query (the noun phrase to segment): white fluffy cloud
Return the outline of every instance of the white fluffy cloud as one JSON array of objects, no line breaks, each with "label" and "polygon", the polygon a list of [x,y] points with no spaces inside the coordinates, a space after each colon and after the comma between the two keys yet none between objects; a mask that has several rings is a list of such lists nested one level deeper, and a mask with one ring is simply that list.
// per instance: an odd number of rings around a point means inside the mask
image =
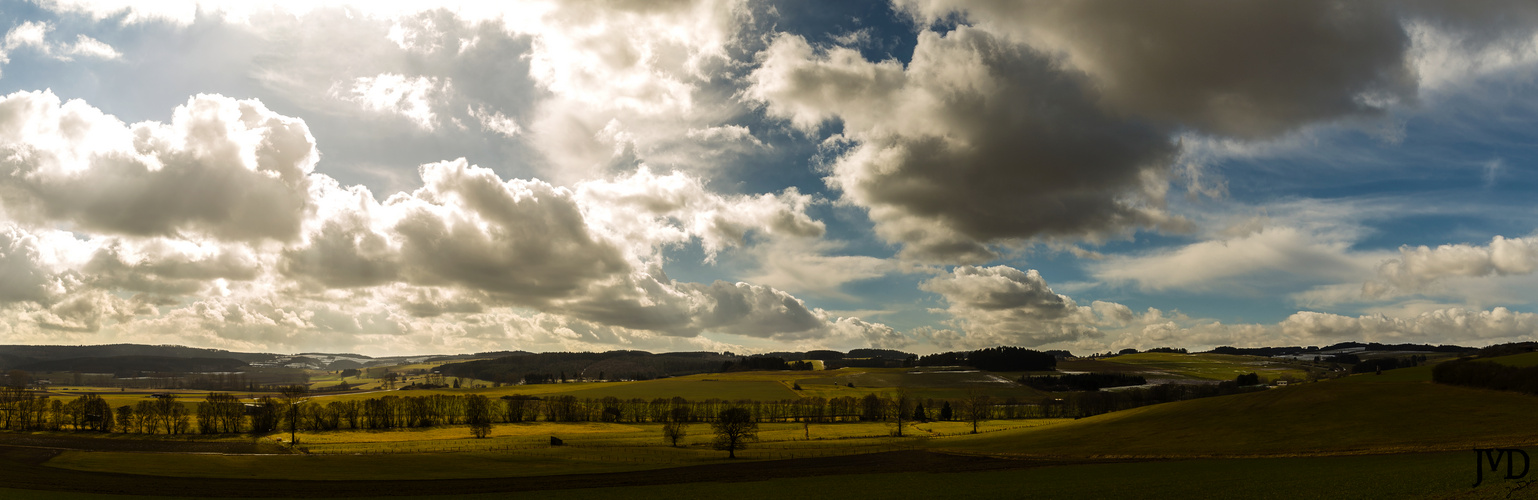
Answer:
[{"label": "white fluffy cloud", "polygon": [[309,174],[318,158],[313,139],[303,121],[275,114],[256,100],[237,100],[215,95],[198,95],[174,110],[171,123],[143,122],[129,126],[78,99],[63,103],[49,91],[15,93],[0,99],[0,200],[11,217],[37,223],[51,222],[83,230],[141,236],[199,234],[234,240],[288,240],[298,236],[300,223],[309,209]]},{"label": "white fluffy cloud", "polygon": [[27,301],[43,304],[50,304],[55,297],[63,295],[71,285],[70,281],[79,281],[76,277],[62,275],[47,262],[44,253],[51,249],[42,239],[13,224],[0,225],[0,303],[10,303]]},{"label": "white fluffy cloud", "polygon": [[110,45],[80,33],[73,44],[49,42],[48,35],[55,29],[52,24],[33,21],[28,21],[11,28],[0,43],[0,64],[8,63],[10,54],[20,49],[31,49],[43,56],[63,61],[71,61],[75,57],[82,57],[103,60],[119,59],[123,55]]},{"label": "white fluffy cloud", "polygon": [[949,306],[942,311],[953,318],[948,324],[960,331],[923,328],[917,333],[943,348],[975,348],[1002,344],[1067,348],[1079,352],[1100,352],[1130,347],[1142,349],[1167,346],[1201,349],[1225,345],[1240,346],[1321,345],[1345,341],[1396,343],[1459,343],[1473,345],[1538,339],[1538,314],[1513,311],[1502,306],[1484,310],[1461,307],[1439,307],[1417,313],[1393,315],[1376,313],[1353,316],[1302,310],[1272,324],[1245,323],[1231,324],[1153,309],[1137,313],[1122,304],[1095,300],[1090,306],[1081,306],[1068,296],[1055,293],[1035,270],[1023,271],[1005,266],[980,267],[962,266],[923,283],[921,288],[941,295]]},{"label": "white fluffy cloud", "polygon": [[698,238],[710,261],[721,250],[742,245],[751,230],[767,236],[802,238],[819,237],[826,231],[824,224],[809,217],[805,211],[813,202],[812,198],[791,187],[778,194],[724,196],[709,191],[701,179],[681,172],[658,175],[644,165],[632,173],[607,179],[582,182],[577,186],[576,195],[586,207],[586,215],[618,240],[639,245],[642,250],[632,252],[643,255],[662,245],[674,245]]},{"label": "white fluffy cloud", "polygon": [[699,146],[699,139],[712,137],[689,136],[690,131],[720,127],[723,120],[748,113],[746,106],[718,94],[730,94],[728,69],[741,63],[729,60],[729,49],[736,44],[747,15],[742,0],[690,0],[663,2],[556,2],[542,5],[539,13],[519,19],[503,18],[510,31],[531,37],[528,73],[538,87],[549,94],[526,123],[526,135],[550,163],[545,176],[566,183],[623,172],[642,162],[708,173],[720,171],[731,150]]},{"label": "white fluffy cloud", "polygon": [[497,111],[488,111],[484,107],[480,108],[467,108],[467,112],[480,123],[483,129],[497,133],[509,138],[516,137],[522,132],[522,129],[513,118],[508,117]]},{"label": "white fluffy cloud", "polygon": [[451,83],[434,77],[409,77],[399,74],[385,73],[370,77],[359,77],[344,89],[334,90],[339,98],[352,101],[371,111],[400,115],[422,129],[430,132],[438,127],[438,119],[433,110],[435,104],[441,100],[441,96],[451,90]]},{"label": "white fluffy cloud", "polygon": [[1433,248],[1426,246],[1406,246],[1399,248],[1399,257],[1383,261],[1377,268],[1376,276],[1362,285],[1362,295],[1369,298],[1383,298],[1425,291],[1443,278],[1527,275],[1538,269],[1538,238],[1506,238],[1496,235],[1488,245],[1448,244]]},{"label": "white fluffy cloud", "polygon": [[[711,256],[763,240],[815,241],[825,228],[805,212],[815,200],[790,188],[780,193],[725,195],[710,191],[703,180],[680,171],[660,175],[646,168],[565,188],[537,180],[506,179],[462,159],[421,165],[421,188],[380,199],[363,186],[347,186],[313,170],[320,155],[303,121],[273,113],[259,102],[201,94],[176,110],[170,122],[123,123],[80,101],[63,102],[47,91],[0,98],[0,147],[4,147],[4,223],[0,238],[0,305],[12,321],[5,339],[20,342],[64,331],[81,339],[104,335],[123,341],[159,341],[181,335],[177,341],[231,348],[277,349],[303,345],[350,345],[383,335],[423,349],[436,344],[498,349],[523,340],[551,348],[580,345],[674,346],[705,333],[817,345],[863,339],[894,345],[903,337],[884,325],[831,316],[774,287],[740,282],[689,283],[669,279],[661,270],[665,248],[697,241]],[[519,323],[493,334],[492,320]],[[464,321],[479,327],[447,327]]]}]

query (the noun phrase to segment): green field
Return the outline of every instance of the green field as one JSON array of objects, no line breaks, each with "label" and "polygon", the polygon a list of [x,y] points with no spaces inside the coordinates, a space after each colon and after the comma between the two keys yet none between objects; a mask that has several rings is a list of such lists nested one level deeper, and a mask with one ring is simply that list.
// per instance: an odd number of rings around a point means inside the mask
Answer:
[{"label": "green field", "polygon": [[1245,356],[1217,354],[1138,353],[1102,358],[1101,362],[1140,367],[1140,373],[1149,378],[1199,379],[1208,380],[1232,380],[1240,374],[1257,373],[1265,381],[1288,379],[1295,381],[1306,380],[1310,365],[1306,363],[1256,356]]},{"label": "green field", "polygon": [[892,397],[900,387],[915,398],[960,399],[975,393],[985,394],[1002,399],[1013,397],[1033,401],[1045,396],[1043,392],[1016,384],[1010,376],[973,370],[959,371],[934,371],[893,368],[872,368],[868,369],[848,369],[824,372],[821,376],[799,380],[805,394],[828,398],[846,396],[860,397],[872,393],[885,397]]},{"label": "green field", "polygon": [[1419,382],[1374,381],[1380,377],[1366,374],[1340,380],[1293,386],[1261,392],[1156,405],[1091,417],[1047,429],[1011,431],[948,442],[943,447],[957,451],[1022,455],[1129,456],[1153,457],[1387,453],[1538,445],[1538,427],[1512,423],[1531,421],[1531,415],[1538,414],[1538,398],[1520,394]]},{"label": "green field", "polygon": [[1486,360],[1519,367],[1538,366],[1538,352],[1531,352],[1522,354],[1492,358]]}]

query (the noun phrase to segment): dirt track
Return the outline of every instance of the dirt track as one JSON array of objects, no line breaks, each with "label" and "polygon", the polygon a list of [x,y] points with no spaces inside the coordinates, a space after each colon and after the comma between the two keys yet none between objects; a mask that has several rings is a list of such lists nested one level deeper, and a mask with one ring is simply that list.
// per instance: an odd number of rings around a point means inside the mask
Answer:
[{"label": "dirt track", "polygon": [[807,476],[905,472],[956,472],[1017,469],[1062,464],[1058,462],[1039,462],[941,454],[923,451],[902,451],[862,455],[770,461],[726,463],[632,472],[509,478],[380,481],[302,481],[184,478],[74,471],[41,465],[64,450],[0,445],[0,484],[10,488],[97,493],[178,496],[278,497],[332,497],[406,495],[444,495],[672,484],[696,482],[731,482]]}]

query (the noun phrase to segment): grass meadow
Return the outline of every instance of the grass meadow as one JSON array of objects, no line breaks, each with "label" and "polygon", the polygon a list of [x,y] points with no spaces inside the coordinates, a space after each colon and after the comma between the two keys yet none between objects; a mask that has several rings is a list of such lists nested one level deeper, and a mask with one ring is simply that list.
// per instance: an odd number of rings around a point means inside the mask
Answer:
[{"label": "grass meadow", "polygon": [[[1520,483],[1501,480],[1472,491],[1467,450],[1476,447],[1520,448],[1538,446],[1538,427],[1526,425],[1538,411],[1538,397],[1430,383],[1431,365],[1227,396],[1160,404],[1079,419],[996,420],[982,422],[975,436],[968,422],[905,422],[904,437],[895,437],[893,423],[760,424],[759,440],[738,453],[741,462],[853,456],[895,450],[928,450],[949,455],[999,457],[1039,463],[1009,470],[848,474],[808,472],[809,477],[743,478],[730,482],[540,491],[540,498],[779,498],[792,491],[843,491],[859,497],[946,498],[1503,498],[1509,493],[1532,496]],[[711,449],[711,426],[694,423],[676,448],[663,441],[660,423],[496,423],[487,439],[472,439],[465,426],[407,429],[300,432],[301,455],[216,455],[68,450],[45,463],[55,469],[185,478],[280,480],[367,480],[505,478],[640,471],[727,463],[722,452]],[[917,397],[958,398],[985,390],[995,396],[1039,397],[1046,394],[998,381],[1008,377],[978,372],[912,373],[899,369],[852,369],[833,371],[710,374],[639,382],[594,382],[390,393],[409,396],[433,393],[641,398],[790,399],[800,395],[831,397],[894,393],[898,387]],[[1098,364],[1207,380],[1227,380],[1238,372],[1302,378],[1304,368],[1288,363],[1269,364],[1243,356],[1138,354],[1093,361]],[[114,497],[0,489],[1,498],[110,498]],[[1538,352],[1496,359],[1520,367],[1538,365]],[[146,394],[103,394],[115,406],[147,398]],[[374,393],[315,396],[316,402],[383,395]],[[253,438],[186,436],[191,440],[249,440]],[[154,439],[135,435],[113,435],[104,439]],[[550,447],[549,437],[560,437],[567,445]],[[195,403],[202,395],[188,392],[184,402]]]},{"label": "grass meadow", "polygon": [[1256,373],[1264,380],[1277,380],[1281,379],[1306,380],[1308,371],[1306,363],[1264,357],[1214,354],[1138,353],[1102,358],[1102,362],[1139,367],[1148,371],[1146,378],[1178,378],[1222,381],[1235,379],[1239,374]]}]

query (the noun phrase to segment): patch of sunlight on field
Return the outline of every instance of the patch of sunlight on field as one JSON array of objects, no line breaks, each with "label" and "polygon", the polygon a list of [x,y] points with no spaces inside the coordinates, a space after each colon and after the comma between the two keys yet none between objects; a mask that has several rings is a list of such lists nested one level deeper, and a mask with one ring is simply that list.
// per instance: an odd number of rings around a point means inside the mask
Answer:
[{"label": "patch of sunlight on field", "polygon": [[[548,447],[549,437],[559,437],[569,446],[622,447],[652,447],[663,443],[661,424],[567,423],[494,424],[490,437],[483,439],[472,438],[466,425],[430,428],[371,431],[299,432],[299,447],[315,454],[382,454],[517,450]],[[757,448],[791,447],[796,448],[839,446],[827,443],[842,442],[847,445],[854,440],[877,440],[869,445],[890,446],[889,438],[895,431],[895,424],[879,422],[852,422],[848,423],[815,423],[805,426],[799,423],[760,423]],[[679,444],[690,447],[708,447],[715,437],[708,423],[695,423],[685,427],[687,434]],[[1029,420],[984,422],[983,430],[1033,425]],[[912,436],[932,437],[936,435],[909,425],[906,432]],[[939,435],[956,434],[960,431],[947,431]]]},{"label": "patch of sunlight on field", "polygon": [[[992,420],[980,421],[977,429],[980,434],[994,432],[1045,427],[1073,421],[1073,419],[1058,419]],[[912,424],[911,427],[927,433],[931,436],[936,437],[970,435],[973,429],[971,422],[957,421],[933,421],[924,423]]]},{"label": "patch of sunlight on field", "polygon": [[950,371],[916,370],[904,368],[869,368],[846,372],[842,370],[826,372],[819,376],[799,380],[803,395],[830,398],[849,396],[859,398],[869,394],[890,398],[895,397],[900,387],[911,397],[922,399],[960,399],[978,393],[1002,399],[1015,398],[1034,400],[1043,397],[1045,393],[1015,383],[1011,377],[996,373],[973,370]]},{"label": "patch of sunlight on field", "polygon": [[798,398],[797,394],[788,386],[776,380],[737,380],[713,378],[692,379],[688,378],[671,378],[604,387],[597,387],[567,392],[567,394],[580,398],[601,398],[611,396],[626,399],[636,398],[647,399],[679,397],[692,400],[699,400],[715,398],[726,400],[750,400],[769,401]]},{"label": "patch of sunlight on field", "polygon": [[1307,377],[1307,372],[1297,364],[1265,357],[1216,354],[1138,353],[1102,358],[1103,362],[1140,366],[1188,378],[1211,380],[1232,380],[1240,374],[1257,373],[1265,380],[1274,380],[1285,377],[1301,380]]},{"label": "patch of sunlight on field", "polygon": [[[470,435],[469,428],[463,424],[426,428],[371,430],[349,430],[318,432],[299,432],[300,443],[311,444],[356,443],[394,443],[410,441],[424,441],[450,439],[462,439]],[[562,435],[616,433],[633,433],[643,431],[638,427],[624,424],[592,422],[588,423],[541,423],[516,423],[494,424],[489,438]]]}]

